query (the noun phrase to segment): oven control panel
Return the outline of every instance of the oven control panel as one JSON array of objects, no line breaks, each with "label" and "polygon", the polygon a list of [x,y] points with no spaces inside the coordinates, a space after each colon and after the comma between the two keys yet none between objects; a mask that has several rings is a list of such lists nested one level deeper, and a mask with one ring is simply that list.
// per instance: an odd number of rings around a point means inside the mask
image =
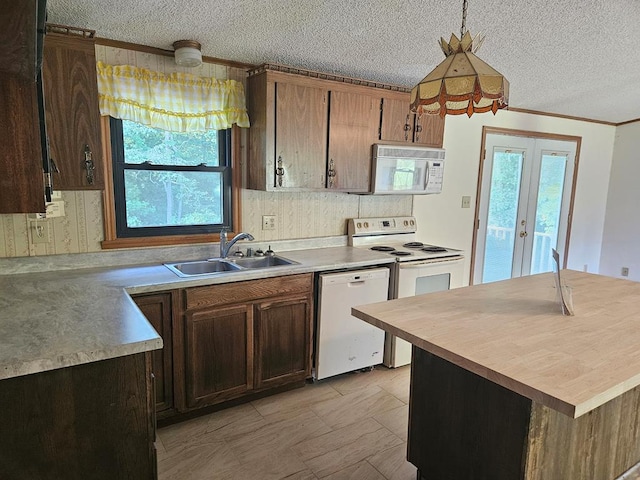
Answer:
[{"label": "oven control panel", "polygon": [[417,228],[415,217],[376,217],[372,218],[361,218],[349,219],[348,224],[348,236],[365,236],[391,234],[410,233],[415,233]]}]

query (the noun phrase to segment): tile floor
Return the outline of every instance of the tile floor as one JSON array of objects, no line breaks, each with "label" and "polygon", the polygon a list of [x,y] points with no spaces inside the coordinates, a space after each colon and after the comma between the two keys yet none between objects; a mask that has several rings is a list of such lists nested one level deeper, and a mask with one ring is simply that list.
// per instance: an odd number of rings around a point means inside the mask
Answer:
[{"label": "tile floor", "polygon": [[160,480],[217,480],[274,479],[309,480],[314,479],[415,480],[416,469],[405,460],[407,429],[410,368],[389,369],[379,366],[371,372],[346,374],[290,391],[163,428],[158,431],[158,467]]},{"label": "tile floor", "polygon": [[[278,479],[299,480],[327,479],[334,480],[415,480],[417,470],[405,460],[407,430],[410,368],[389,369],[379,366],[371,372],[346,374],[293,390],[160,429],[157,440],[159,480],[274,480]],[[640,480],[640,464],[621,476],[618,480]]]}]

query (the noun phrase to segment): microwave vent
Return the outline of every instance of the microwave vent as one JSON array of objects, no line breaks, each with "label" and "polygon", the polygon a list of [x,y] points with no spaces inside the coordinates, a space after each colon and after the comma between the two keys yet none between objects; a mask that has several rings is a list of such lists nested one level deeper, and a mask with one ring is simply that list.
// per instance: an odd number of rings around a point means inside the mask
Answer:
[{"label": "microwave vent", "polygon": [[380,145],[375,145],[374,156],[378,158],[414,159],[437,160],[444,160],[445,156],[445,152],[443,149],[411,147],[403,147]]}]

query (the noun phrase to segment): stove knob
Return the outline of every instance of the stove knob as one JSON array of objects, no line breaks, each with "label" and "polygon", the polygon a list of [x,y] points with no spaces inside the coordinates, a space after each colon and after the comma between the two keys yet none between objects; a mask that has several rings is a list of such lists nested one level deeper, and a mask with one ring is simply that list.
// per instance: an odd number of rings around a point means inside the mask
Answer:
[{"label": "stove knob", "polygon": [[415,225],[415,221],[413,220],[411,220],[410,223],[411,226],[414,226]]},{"label": "stove knob", "polygon": [[369,226],[368,222],[364,222],[364,227],[366,228],[370,227]]},{"label": "stove knob", "polygon": [[357,226],[358,229],[362,228],[362,224],[363,223],[359,222],[358,221]]},{"label": "stove knob", "polygon": [[404,226],[408,226],[409,224],[409,223],[406,219],[404,222]]}]

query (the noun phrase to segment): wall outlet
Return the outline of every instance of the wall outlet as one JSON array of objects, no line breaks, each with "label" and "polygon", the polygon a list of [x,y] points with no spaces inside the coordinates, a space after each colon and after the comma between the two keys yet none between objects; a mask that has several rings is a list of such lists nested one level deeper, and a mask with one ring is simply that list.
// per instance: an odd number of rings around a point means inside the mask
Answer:
[{"label": "wall outlet", "polygon": [[471,198],[470,196],[462,196],[462,203],[461,207],[464,208],[470,208]]},{"label": "wall outlet", "polygon": [[48,222],[44,221],[40,221],[36,222],[32,221],[30,224],[30,235],[32,244],[45,244],[50,242],[50,227]]},{"label": "wall outlet", "polygon": [[622,267],[621,271],[621,275],[625,277],[627,277],[629,274],[629,268],[627,267]]},{"label": "wall outlet", "polygon": [[275,230],[276,228],[276,216],[274,215],[263,215],[262,218],[262,230]]}]

